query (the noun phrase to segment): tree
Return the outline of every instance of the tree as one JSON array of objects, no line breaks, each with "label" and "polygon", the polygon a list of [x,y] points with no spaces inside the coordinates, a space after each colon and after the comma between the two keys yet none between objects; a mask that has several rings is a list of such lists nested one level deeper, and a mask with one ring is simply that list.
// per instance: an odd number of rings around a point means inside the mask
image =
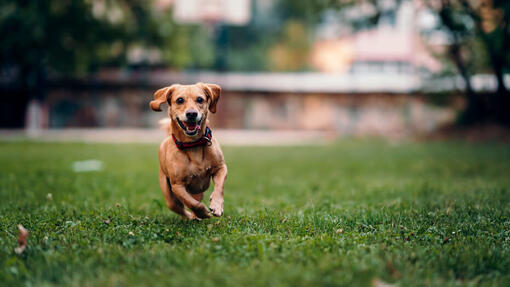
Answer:
[{"label": "tree", "polygon": [[145,45],[159,42],[162,38],[156,33],[155,24],[150,16],[150,8],[145,1],[128,0],[120,1],[96,0],[74,0],[70,1],[50,0],[26,0],[10,1],[2,0],[0,4],[0,33],[2,37],[2,45],[0,45],[0,72],[7,81],[2,87],[2,96],[5,100],[0,121],[0,125],[8,127],[19,127],[23,124],[24,110],[29,98],[44,99],[48,74],[58,73],[62,75],[84,75],[104,65],[120,65],[124,63],[129,46],[134,43]]},{"label": "tree", "polygon": [[[451,42],[448,52],[450,58],[457,68],[466,83],[466,91],[467,106],[463,116],[464,122],[468,124],[488,120],[493,120],[510,126],[510,94],[504,83],[504,74],[509,65],[510,31],[510,2],[503,0],[483,0],[479,1],[457,0],[430,0],[426,3],[436,12],[440,19],[442,27],[450,34]],[[483,43],[488,59],[489,68],[496,78],[497,82],[497,91],[492,95],[477,94],[472,88],[471,79],[472,74],[480,71],[473,71],[469,69],[470,64],[479,56],[485,53],[469,53],[469,45],[476,39]]]}]

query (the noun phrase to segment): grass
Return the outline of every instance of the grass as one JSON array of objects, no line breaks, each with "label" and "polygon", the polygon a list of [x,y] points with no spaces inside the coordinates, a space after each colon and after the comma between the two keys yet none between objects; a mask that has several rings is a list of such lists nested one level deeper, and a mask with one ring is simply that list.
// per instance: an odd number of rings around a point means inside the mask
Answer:
[{"label": "grass", "polygon": [[[428,143],[412,143],[393,145],[382,142],[355,141],[320,147],[224,147],[228,168],[224,217],[199,222],[184,222],[166,208],[157,181],[157,145],[58,144],[18,142],[0,144],[0,285],[11,286],[121,286],[130,285],[169,286],[371,286],[374,280],[402,286],[510,286],[510,147],[502,144]],[[73,161],[98,159],[104,162],[104,171],[75,173],[71,169]],[[17,227],[21,222],[31,232],[27,250],[20,256],[15,254]]]}]

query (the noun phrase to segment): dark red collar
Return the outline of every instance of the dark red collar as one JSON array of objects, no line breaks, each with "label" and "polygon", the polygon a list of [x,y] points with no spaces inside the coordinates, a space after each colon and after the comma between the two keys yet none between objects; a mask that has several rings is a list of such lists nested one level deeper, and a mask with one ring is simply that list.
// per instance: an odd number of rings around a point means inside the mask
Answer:
[{"label": "dark red collar", "polygon": [[204,135],[199,139],[193,142],[182,142],[178,141],[174,135],[172,134],[173,141],[174,141],[177,147],[181,150],[201,146],[210,145],[212,137],[212,132],[209,127],[206,127]]}]

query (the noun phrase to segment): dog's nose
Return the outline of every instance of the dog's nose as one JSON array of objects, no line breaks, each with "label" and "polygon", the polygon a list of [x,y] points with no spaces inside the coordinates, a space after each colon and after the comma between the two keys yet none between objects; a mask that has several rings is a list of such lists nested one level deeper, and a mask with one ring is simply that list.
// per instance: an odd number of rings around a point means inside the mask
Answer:
[{"label": "dog's nose", "polygon": [[195,121],[198,115],[198,112],[193,110],[190,110],[186,111],[186,118],[191,121]]}]

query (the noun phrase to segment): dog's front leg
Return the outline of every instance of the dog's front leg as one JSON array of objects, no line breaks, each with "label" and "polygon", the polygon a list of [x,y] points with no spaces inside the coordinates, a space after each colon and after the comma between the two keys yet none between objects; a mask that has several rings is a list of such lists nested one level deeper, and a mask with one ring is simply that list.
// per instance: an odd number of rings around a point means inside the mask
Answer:
[{"label": "dog's front leg", "polygon": [[202,203],[196,200],[192,195],[188,193],[184,185],[176,184],[171,184],[172,190],[176,197],[196,215],[199,219],[209,218],[210,216],[208,208]]},{"label": "dog's front leg", "polygon": [[194,214],[186,210],[185,209],[182,202],[177,199],[175,195],[172,191],[170,187],[168,179],[160,167],[159,176],[160,186],[167,205],[169,209],[175,212],[185,219],[194,219],[196,218]]},{"label": "dog's front leg", "polygon": [[223,213],[224,203],[224,183],[226,179],[227,173],[227,168],[224,163],[217,171],[213,176],[214,189],[210,197],[210,208],[214,216],[220,217]]}]

